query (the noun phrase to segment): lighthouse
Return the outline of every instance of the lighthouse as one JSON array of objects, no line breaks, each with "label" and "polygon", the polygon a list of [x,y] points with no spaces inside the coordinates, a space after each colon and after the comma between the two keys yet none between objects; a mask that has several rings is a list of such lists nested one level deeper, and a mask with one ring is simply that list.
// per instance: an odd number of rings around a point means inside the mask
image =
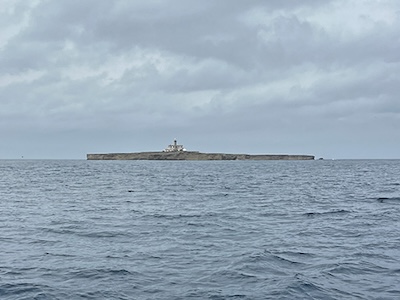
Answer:
[{"label": "lighthouse", "polygon": [[165,152],[175,152],[186,151],[186,150],[183,145],[181,145],[177,144],[177,139],[174,139],[173,144],[169,145],[167,145],[169,146],[162,151]]}]

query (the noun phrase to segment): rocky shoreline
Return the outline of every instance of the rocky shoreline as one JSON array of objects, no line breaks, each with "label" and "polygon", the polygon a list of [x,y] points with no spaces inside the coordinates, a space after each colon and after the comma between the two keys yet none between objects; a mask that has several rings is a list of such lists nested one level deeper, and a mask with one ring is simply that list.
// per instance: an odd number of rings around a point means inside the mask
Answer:
[{"label": "rocky shoreline", "polygon": [[217,160],[313,160],[316,158],[311,155],[301,155],[271,154],[260,154],[256,155],[242,154],[211,153],[204,153],[192,151],[181,151],[177,152],[147,152],[125,153],[92,154],[87,154],[87,160],[190,160],[194,161]]}]

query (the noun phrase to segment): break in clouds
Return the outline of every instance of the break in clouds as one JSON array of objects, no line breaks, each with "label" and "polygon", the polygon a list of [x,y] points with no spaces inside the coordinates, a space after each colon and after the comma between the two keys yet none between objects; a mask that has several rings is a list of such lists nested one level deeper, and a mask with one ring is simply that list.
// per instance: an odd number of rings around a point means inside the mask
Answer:
[{"label": "break in clouds", "polygon": [[0,0],[0,133],[6,146],[0,154],[6,157],[20,156],[25,151],[39,157],[83,157],[86,152],[159,150],[177,136],[189,148],[213,151],[263,153],[279,152],[286,153],[305,152],[319,156],[342,157],[396,157],[399,148],[400,96],[400,3],[394,0],[326,1],[241,1],[237,0],[201,1],[188,0],[150,1]]}]

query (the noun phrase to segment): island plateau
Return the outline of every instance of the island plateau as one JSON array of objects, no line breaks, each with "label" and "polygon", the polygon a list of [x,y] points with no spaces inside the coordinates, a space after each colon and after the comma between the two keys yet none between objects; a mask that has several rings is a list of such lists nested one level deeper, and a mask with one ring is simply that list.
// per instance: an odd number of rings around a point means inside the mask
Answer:
[{"label": "island plateau", "polygon": [[173,144],[170,145],[162,151],[156,152],[145,152],[123,153],[90,154],[87,154],[87,160],[189,160],[193,161],[216,160],[314,160],[315,157],[311,155],[298,155],[276,154],[238,154],[216,153],[204,153],[196,151],[187,151],[182,145],[178,145],[176,139],[175,139]]}]

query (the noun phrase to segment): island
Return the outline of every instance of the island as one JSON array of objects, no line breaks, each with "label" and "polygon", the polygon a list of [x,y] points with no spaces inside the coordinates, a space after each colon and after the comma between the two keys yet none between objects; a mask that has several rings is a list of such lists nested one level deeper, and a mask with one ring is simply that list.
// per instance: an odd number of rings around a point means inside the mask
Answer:
[{"label": "island", "polygon": [[144,152],[122,153],[89,154],[87,154],[87,160],[186,160],[195,161],[218,160],[314,160],[316,156],[310,155],[300,155],[278,154],[239,154],[217,153],[204,153],[196,151],[187,151],[182,145],[178,145],[176,138],[173,144],[170,145],[162,151],[154,152]]}]

